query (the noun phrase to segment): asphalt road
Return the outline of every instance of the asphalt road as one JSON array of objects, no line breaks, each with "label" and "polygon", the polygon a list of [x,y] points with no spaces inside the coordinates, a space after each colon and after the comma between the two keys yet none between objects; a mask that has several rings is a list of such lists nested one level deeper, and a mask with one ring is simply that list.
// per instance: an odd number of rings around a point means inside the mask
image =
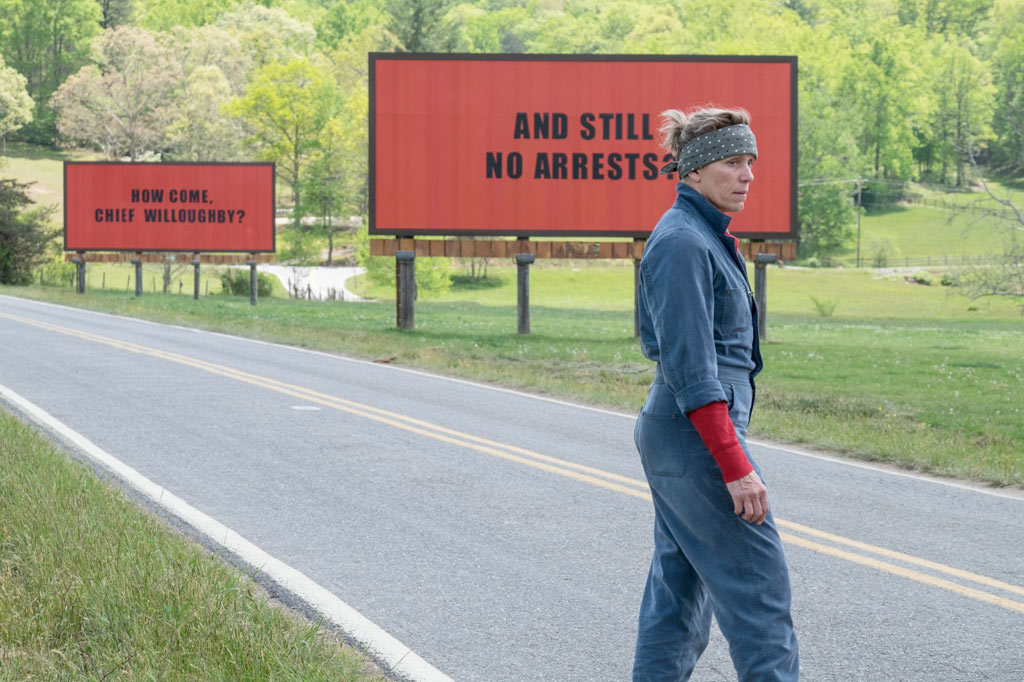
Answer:
[{"label": "asphalt road", "polygon": [[[610,681],[628,680],[637,611],[652,547],[652,511],[632,439],[632,417],[361,361],[0,296],[0,385],[24,397],[133,468],[329,590],[458,682]],[[803,670],[806,681],[1024,681],[1024,499],[1018,494],[981,490],[766,446],[755,446],[789,557]],[[735,679],[724,642],[717,632],[694,676],[696,682]]]}]

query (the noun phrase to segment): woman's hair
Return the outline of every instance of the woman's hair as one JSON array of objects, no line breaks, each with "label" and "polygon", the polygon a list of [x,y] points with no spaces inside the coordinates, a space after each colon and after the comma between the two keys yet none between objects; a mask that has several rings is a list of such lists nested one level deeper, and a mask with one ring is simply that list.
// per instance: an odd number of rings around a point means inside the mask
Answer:
[{"label": "woman's hair", "polygon": [[662,124],[659,130],[663,136],[661,146],[670,152],[674,157],[678,158],[681,150],[686,144],[695,138],[721,128],[733,125],[750,123],[750,114],[745,109],[725,109],[707,106],[693,108],[687,113],[673,108],[662,112]]}]

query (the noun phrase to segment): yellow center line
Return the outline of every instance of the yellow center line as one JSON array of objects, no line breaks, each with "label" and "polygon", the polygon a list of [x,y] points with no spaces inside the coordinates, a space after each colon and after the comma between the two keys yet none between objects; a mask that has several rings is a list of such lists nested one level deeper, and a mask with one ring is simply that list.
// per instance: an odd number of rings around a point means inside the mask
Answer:
[{"label": "yellow center line", "polygon": [[[0,312],[0,317],[25,324],[132,352],[166,360],[321,405],[422,436],[496,457],[640,499],[652,500],[647,482],[479,437],[408,416],[273,379],[175,353]],[[779,534],[788,543],[1012,610],[1024,612],[1024,604],[907,568],[826,545],[788,533]],[[776,518],[776,524],[782,528],[918,566],[997,589],[1024,595],[1024,588],[991,578],[899,552],[861,542],[792,522]]]},{"label": "yellow center line", "polygon": [[921,583],[942,589],[1018,612],[1024,613],[1024,603],[998,596],[917,571],[822,544],[786,533],[780,533],[780,537],[787,542],[807,549],[839,558]]},{"label": "yellow center line", "polygon": [[919,566],[998,589],[1018,594],[1024,595],[1024,587],[1022,587],[963,570],[896,551],[891,550],[850,539],[786,520],[775,519],[778,526],[833,542]]}]

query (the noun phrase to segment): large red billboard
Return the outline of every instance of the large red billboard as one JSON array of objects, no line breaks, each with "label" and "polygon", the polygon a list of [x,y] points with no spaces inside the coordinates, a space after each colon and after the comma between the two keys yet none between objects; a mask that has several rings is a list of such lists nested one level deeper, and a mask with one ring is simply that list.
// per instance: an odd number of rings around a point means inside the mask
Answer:
[{"label": "large red billboard", "polygon": [[796,238],[796,58],[711,56],[429,55],[371,53],[370,61],[370,233],[396,235],[424,234],[594,236],[645,237],[674,199],[675,178],[657,172],[671,158],[659,145],[659,114],[666,109],[687,109],[704,104],[748,109],[760,152],[746,209],[733,218],[731,231],[746,238]]},{"label": "large red billboard", "polygon": [[178,251],[227,252],[274,252],[275,246],[274,163],[156,163],[64,162],[65,251]]}]

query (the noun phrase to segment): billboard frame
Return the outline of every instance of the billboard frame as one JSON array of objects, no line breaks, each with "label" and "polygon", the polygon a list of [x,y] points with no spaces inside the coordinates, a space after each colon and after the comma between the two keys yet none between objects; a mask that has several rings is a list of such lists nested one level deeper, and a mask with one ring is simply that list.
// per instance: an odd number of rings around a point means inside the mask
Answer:
[{"label": "billboard frame", "polygon": [[742,232],[739,238],[752,240],[799,241],[798,198],[798,57],[793,55],[662,55],[612,54],[511,54],[485,53],[417,53],[369,52],[368,57],[369,79],[369,133],[368,146],[369,236],[411,237],[420,235],[483,237],[616,237],[627,239],[646,239],[651,231],[599,230],[582,232],[578,230],[453,230],[449,228],[428,227],[412,229],[387,228],[381,229],[376,226],[376,62],[401,60],[410,61],[484,61],[535,62],[540,61],[607,62],[623,61],[636,62],[747,63],[787,63],[790,68],[790,171],[789,232]]},{"label": "billboard frame", "polygon": [[276,239],[277,233],[276,224],[271,224],[271,245],[269,249],[221,249],[155,248],[91,247],[68,247],[68,210],[68,193],[67,170],[69,166],[187,166],[269,166],[271,171],[270,216],[276,216],[276,162],[219,162],[215,161],[199,162],[172,161],[168,162],[82,161],[71,161],[65,160],[62,171],[63,175],[63,198],[64,202],[63,223],[63,251],[68,252],[99,251],[132,253],[136,252],[159,253],[201,252],[206,253],[276,253]]}]

